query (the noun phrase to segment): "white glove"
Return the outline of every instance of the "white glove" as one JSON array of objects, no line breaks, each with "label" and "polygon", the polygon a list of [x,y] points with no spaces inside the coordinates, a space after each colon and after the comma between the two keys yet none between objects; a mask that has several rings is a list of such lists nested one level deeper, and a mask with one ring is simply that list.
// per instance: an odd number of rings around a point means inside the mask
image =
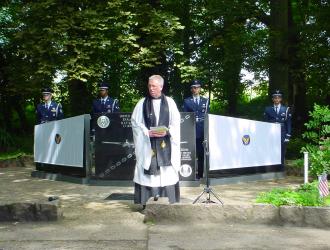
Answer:
[{"label": "white glove", "polygon": [[284,141],[286,143],[288,143],[290,141],[287,137]]}]

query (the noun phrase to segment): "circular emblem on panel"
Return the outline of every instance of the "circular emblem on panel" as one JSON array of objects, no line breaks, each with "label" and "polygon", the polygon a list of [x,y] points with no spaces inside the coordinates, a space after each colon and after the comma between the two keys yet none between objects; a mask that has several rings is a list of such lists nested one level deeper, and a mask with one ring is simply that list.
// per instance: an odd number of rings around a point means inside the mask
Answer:
[{"label": "circular emblem on panel", "polygon": [[110,124],[110,119],[106,116],[100,116],[97,120],[97,125],[101,128],[107,128]]},{"label": "circular emblem on panel", "polygon": [[242,141],[244,145],[249,145],[250,143],[250,136],[249,135],[245,135],[242,137]]},{"label": "circular emblem on panel", "polygon": [[56,134],[55,137],[55,143],[58,144],[61,142],[61,136],[58,134]]},{"label": "circular emblem on panel", "polygon": [[181,176],[184,177],[188,177],[192,174],[192,170],[191,166],[187,164],[183,164],[180,168],[180,172],[179,170]]}]

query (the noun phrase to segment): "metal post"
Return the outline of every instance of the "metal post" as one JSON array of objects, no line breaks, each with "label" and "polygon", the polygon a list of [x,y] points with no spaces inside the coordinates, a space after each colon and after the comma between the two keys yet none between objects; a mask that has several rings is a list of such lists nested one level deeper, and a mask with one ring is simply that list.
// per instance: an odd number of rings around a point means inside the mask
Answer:
[{"label": "metal post", "polygon": [[308,183],[308,152],[304,152],[304,184]]}]

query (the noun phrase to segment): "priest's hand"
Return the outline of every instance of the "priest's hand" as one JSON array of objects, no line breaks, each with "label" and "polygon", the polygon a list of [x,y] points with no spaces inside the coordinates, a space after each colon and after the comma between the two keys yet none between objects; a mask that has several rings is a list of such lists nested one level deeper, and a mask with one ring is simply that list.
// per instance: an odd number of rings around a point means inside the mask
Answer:
[{"label": "priest's hand", "polygon": [[162,137],[166,136],[167,132],[166,134],[166,131],[158,132],[149,130],[149,137]]}]

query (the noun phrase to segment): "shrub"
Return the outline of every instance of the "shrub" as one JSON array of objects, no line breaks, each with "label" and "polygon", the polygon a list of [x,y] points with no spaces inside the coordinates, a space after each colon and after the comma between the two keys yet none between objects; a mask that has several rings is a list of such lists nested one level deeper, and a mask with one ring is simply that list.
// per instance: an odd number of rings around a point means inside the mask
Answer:
[{"label": "shrub", "polygon": [[0,151],[7,151],[10,147],[14,145],[14,141],[12,136],[5,130],[1,128],[0,129]]},{"label": "shrub", "polygon": [[311,174],[315,176],[330,172],[330,110],[328,106],[320,106],[315,103],[314,109],[310,114],[311,119],[305,124],[307,131],[303,134],[303,138],[307,138],[308,142],[302,149],[301,152],[305,151],[309,152],[310,166],[309,170]]},{"label": "shrub", "polygon": [[304,160],[301,158],[294,160],[291,161],[291,166],[295,167],[296,168],[303,168],[304,166]]},{"label": "shrub", "polygon": [[328,204],[330,200],[330,197],[324,199],[319,196],[318,185],[318,181],[313,181],[315,182],[302,185],[298,189],[278,188],[272,189],[271,191],[267,192],[260,193],[256,199],[256,203],[265,203],[272,204],[276,206],[288,205],[305,206],[324,206]]},{"label": "shrub", "polygon": [[303,139],[299,138],[294,138],[289,141],[291,142],[287,144],[286,149],[286,158],[289,159],[297,159],[302,157],[301,149],[306,143]]}]

